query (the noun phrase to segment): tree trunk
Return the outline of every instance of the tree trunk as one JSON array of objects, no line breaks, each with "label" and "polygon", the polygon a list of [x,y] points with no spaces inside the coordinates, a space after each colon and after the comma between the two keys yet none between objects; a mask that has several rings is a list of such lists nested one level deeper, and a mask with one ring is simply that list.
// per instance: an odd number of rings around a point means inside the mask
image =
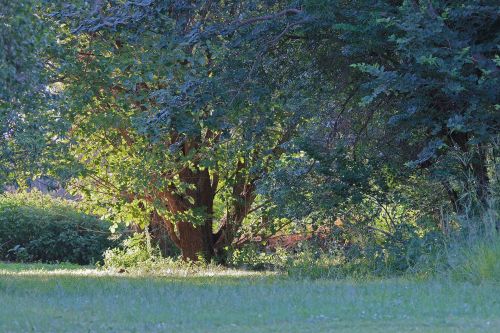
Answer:
[{"label": "tree trunk", "polygon": [[248,213],[251,205],[255,197],[254,191],[255,187],[253,183],[247,184],[241,184],[239,183],[234,186],[233,191],[236,196],[233,207],[229,215],[224,217],[220,229],[217,233],[213,234],[213,205],[215,194],[214,182],[210,183],[208,176],[208,171],[201,171],[196,177],[198,180],[196,189],[189,192],[195,200],[192,204],[184,198],[170,191],[163,193],[164,202],[170,213],[175,214],[183,213],[190,209],[198,209],[203,208],[206,217],[204,223],[200,225],[196,225],[189,221],[179,221],[174,223],[155,212],[152,217],[155,221],[160,221],[171,240],[181,251],[184,260],[189,260],[196,261],[202,258],[208,261],[212,259],[216,254],[220,255],[223,247],[231,244],[237,230]]},{"label": "tree trunk", "polygon": [[214,254],[212,224],[213,226],[213,206],[216,184],[211,181],[209,173],[207,169],[194,171],[187,168],[180,173],[180,177],[183,182],[194,185],[194,188],[186,191],[185,195],[176,194],[174,189],[170,188],[165,191],[162,196],[164,202],[170,213],[178,216],[181,214],[193,209],[202,210],[205,219],[202,224],[196,225],[191,221],[181,220],[174,223],[164,218],[163,221],[171,239],[181,250],[183,259],[196,261],[201,257],[207,260],[211,260]]},{"label": "tree trunk", "polygon": [[178,245],[173,241],[164,219],[159,215],[157,211],[153,211],[151,214],[150,223],[148,227],[151,238],[154,244],[160,248],[161,255],[165,257],[173,256],[177,254]]},{"label": "tree trunk", "polygon": [[189,222],[180,222],[176,225],[179,232],[180,247],[183,259],[188,260],[196,261],[202,258],[207,261],[211,260],[214,255],[214,251],[212,237],[212,230],[208,228],[208,225],[196,226]]},{"label": "tree trunk", "polygon": [[[166,232],[171,240],[181,251],[183,259],[195,261],[202,259],[209,261],[216,255],[220,255],[223,247],[231,244],[238,229],[249,211],[255,197],[255,182],[247,178],[242,171],[246,165],[240,161],[237,166],[237,173],[232,191],[233,199],[232,207],[228,215],[224,217],[220,224],[221,226],[218,232],[214,234],[213,229],[213,210],[214,200],[218,184],[218,178],[216,174],[211,175],[207,168],[187,167],[179,172],[179,178],[184,183],[192,186],[183,193],[173,186],[169,186],[162,192],[146,198],[152,203],[159,198],[172,216],[172,221],[165,216],[161,216],[157,211],[153,211],[151,218],[152,230]],[[204,218],[203,222],[186,220],[182,214],[195,210],[195,214],[203,214]],[[189,150],[189,145],[186,149],[186,155]],[[164,227],[158,229],[158,224]],[[155,237],[160,235],[152,235]]]}]

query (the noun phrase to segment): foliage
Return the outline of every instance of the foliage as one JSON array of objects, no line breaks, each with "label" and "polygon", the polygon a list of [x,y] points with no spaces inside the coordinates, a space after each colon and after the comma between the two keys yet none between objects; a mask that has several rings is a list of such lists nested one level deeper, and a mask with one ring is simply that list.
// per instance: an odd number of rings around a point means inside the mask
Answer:
[{"label": "foliage", "polygon": [[[364,258],[374,272],[384,270],[404,272],[422,260],[433,261],[437,252],[442,251],[444,238],[454,232],[466,232],[467,227],[461,220],[482,214],[492,193],[498,165],[498,150],[495,145],[498,128],[498,67],[496,63],[498,38],[497,30],[499,10],[492,0],[480,3],[472,1],[439,2],[409,1],[362,1],[353,3],[338,1],[305,1],[303,9],[313,18],[307,25],[296,30],[294,36],[306,39],[310,57],[304,62],[319,72],[311,80],[321,80],[323,88],[314,92],[319,94],[314,116],[287,146],[287,151],[278,164],[259,184],[259,190],[272,201],[271,216],[287,217],[296,228],[312,225],[328,225],[339,242],[349,242],[353,258]],[[446,216],[455,216],[452,223],[445,223]]]},{"label": "foliage", "polygon": [[481,216],[472,219],[466,216],[462,216],[459,223],[464,226],[463,232],[454,234],[448,242],[445,254],[443,257],[441,265],[437,266],[438,273],[451,276],[452,279],[459,281],[465,281],[476,284],[492,282],[498,282],[500,278],[500,272],[498,262],[499,243],[498,226],[500,212],[497,201],[491,200],[489,209],[483,212]]},{"label": "foliage", "polygon": [[[236,12],[256,14],[277,8],[271,4],[259,9],[247,3],[240,7],[222,2],[189,4],[183,1],[172,3],[155,1],[151,2],[99,3],[67,6],[52,14],[61,24],[72,29],[63,31],[60,38],[67,51],[61,63],[66,95],[71,102],[69,115],[73,123],[72,138],[78,142],[73,152],[86,166],[88,171],[77,184],[90,200],[106,205],[119,220],[128,207],[141,207],[133,217],[149,223],[148,216],[156,216],[167,229],[172,240],[182,251],[185,258],[196,259],[200,251],[208,260],[234,240],[255,198],[255,183],[280,155],[282,144],[289,140],[304,118],[300,112],[291,112],[311,102],[308,98],[300,99],[301,91],[308,88],[298,82],[290,83],[284,73],[275,73],[275,68],[282,66],[292,69],[291,57],[271,53],[272,43],[267,40],[267,50],[254,50],[253,39],[239,38],[238,28],[249,32],[246,22],[231,23]],[[214,212],[214,200],[222,203],[224,211]],[[294,94],[285,94],[282,89],[289,85]],[[299,75],[303,69],[296,67],[290,74]],[[260,55],[263,51],[272,57],[263,59]]]},{"label": "foliage", "polygon": [[[2,53],[8,68],[0,70],[10,85],[14,94],[2,103],[9,107],[28,91],[35,96],[18,105],[32,101],[46,113],[71,126],[63,135],[45,126],[34,126],[54,142],[70,143],[68,157],[78,161],[72,171],[80,171],[71,184],[100,215],[138,230],[147,230],[166,256],[165,235],[180,249],[184,260],[209,262],[215,258],[255,267],[269,265],[273,258],[241,245],[254,239],[264,239],[278,232],[286,233],[326,231],[333,245],[318,257],[296,257],[298,266],[318,259],[321,267],[340,251],[342,264],[362,267],[377,274],[406,272],[435,257],[445,238],[456,232],[473,230],[460,221],[481,215],[498,185],[499,74],[498,27],[500,12],[495,1],[362,0],[240,1],[87,1],[47,2],[43,9],[35,0],[5,7],[12,12],[19,6],[19,14],[9,16],[7,37],[16,48],[29,53],[28,61],[17,64],[7,52]],[[149,260],[142,248],[134,253],[132,243],[107,254],[122,265]],[[32,73],[34,84],[18,85],[17,67]],[[18,43],[31,25],[38,29],[29,45]],[[3,146],[23,146],[7,130]],[[36,123],[22,107],[16,114],[31,125]],[[57,92],[53,108],[40,91]],[[11,20],[24,29],[13,31]]]},{"label": "foliage", "polygon": [[283,270],[289,257],[289,253],[283,249],[279,248],[272,252],[267,253],[259,250],[256,245],[250,244],[238,249],[233,249],[228,256],[227,260],[229,265],[242,269],[261,270]]},{"label": "foliage", "polygon": [[50,262],[69,262],[81,264],[87,264],[94,263],[102,259],[103,251],[116,245],[116,240],[109,230],[110,224],[95,217],[81,213],[74,204],[60,199],[55,199],[37,192],[27,193],[5,194],[0,198],[0,258],[3,260],[29,262],[33,261]]},{"label": "foliage", "polygon": [[44,173],[61,174],[69,158],[64,152],[68,123],[59,110],[60,104],[56,103],[58,88],[51,85],[50,67],[54,65],[46,54],[49,49],[57,49],[55,29],[42,19],[41,2],[32,0],[3,1],[0,8],[0,191],[5,191],[4,186],[17,183],[23,185],[29,178]]},{"label": "foliage", "polygon": [[150,243],[148,244],[145,238],[144,234],[134,234],[134,235],[126,239],[122,242],[121,247],[117,247],[107,250],[104,254],[103,268],[112,268],[124,269],[135,266],[144,264],[149,261],[153,261],[157,258],[160,258],[159,253],[152,248]]},{"label": "foliage", "polygon": [[212,262],[208,264],[201,259],[196,261],[184,261],[180,258],[168,257],[162,257],[160,250],[157,246],[152,245],[151,236],[147,233],[137,233],[122,241],[120,245],[105,251],[102,265],[97,265],[100,269],[138,274],[150,273],[164,275],[181,275],[194,274],[198,272],[223,272],[224,268]]},{"label": "foliage", "polygon": [[326,248],[310,242],[304,243],[299,251],[286,257],[284,268],[288,275],[298,278],[317,278],[340,279],[348,278],[361,279],[386,276],[395,276],[410,273],[423,275],[436,272],[438,262],[441,267],[440,257],[445,248],[445,243],[440,233],[431,233],[421,236],[407,230],[399,230],[390,237],[374,238],[372,234],[357,240],[346,246],[339,246],[334,243]]}]

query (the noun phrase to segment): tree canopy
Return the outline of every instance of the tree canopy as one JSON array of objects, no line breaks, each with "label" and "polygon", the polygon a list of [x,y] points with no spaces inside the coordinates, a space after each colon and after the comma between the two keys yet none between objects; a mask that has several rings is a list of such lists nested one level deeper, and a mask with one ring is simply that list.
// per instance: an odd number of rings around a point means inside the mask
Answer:
[{"label": "tree canopy", "polygon": [[64,164],[65,158],[63,152],[67,124],[56,104],[55,96],[58,86],[51,86],[49,70],[55,65],[48,57],[48,50],[56,48],[54,29],[44,21],[41,4],[36,1],[25,1],[15,2],[3,1],[0,7],[0,137],[0,182],[1,186],[25,179],[28,176],[60,168],[52,163],[56,156],[60,158],[57,164]]},{"label": "tree canopy", "polygon": [[135,221],[142,228],[152,228],[158,240],[164,232],[188,259],[223,257],[226,250],[256,235],[269,235],[285,228],[300,228],[341,221],[335,225],[344,238],[374,232],[389,238],[410,225],[414,230],[422,220],[433,220],[435,230],[441,228],[435,218],[441,206],[456,214],[487,205],[498,159],[499,107],[499,8],[495,1],[382,1],[378,0],[346,1],[309,0],[295,1],[159,1],[76,1],[55,2],[36,7],[37,1],[6,5],[0,36],[3,42],[2,81],[8,89],[0,90],[2,129],[3,168],[14,169],[16,156],[27,146],[34,155],[50,146],[69,148],[65,158],[74,160],[73,186],[115,221]]}]

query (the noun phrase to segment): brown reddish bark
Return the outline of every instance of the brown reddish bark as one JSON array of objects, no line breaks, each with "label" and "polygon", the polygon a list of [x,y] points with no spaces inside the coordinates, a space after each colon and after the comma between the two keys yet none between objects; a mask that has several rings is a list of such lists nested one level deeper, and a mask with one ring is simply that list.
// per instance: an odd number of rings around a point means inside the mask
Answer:
[{"label": "brown reddish bark", "polygon": [[[180,248],[184,259],[197,260],[200,256],[209,261],[214,255],[212,226],[213,224],[213,205],[215,194],[215,183],[211,181],[210,175],[207,169],[201,170],[197,169],[193,170],[186,168],[179,173],[181,181],[191,184],[194,188],[186,191],[185,196],[174,193],[175,189],[170,188],[165,191],[162,196],[170,213],[174,215],[183,213],[194,208],[202,208],[206,217],[204,221],[201,225],[195,225],[190,221],[177,221],[175,225],[164,218],[165,223],[170,236],[176,245]],[[195,202],[192,202],[187,198],[189,197]]]},{"label": "brown reddish bark", "polygon": [[[202,170],[196,169],[184,169],[179,174],[182,181],[194,185],[193,189],[187,190],[184,196],[176,193],[174,188],[168,188],[162,193],[158,195],[164,203],[169,212],[174,216],[195,208],[203,208],[206,217],[202,224],[196,225],[189,221],[182,221],[173,222],[154,211],[151,217],[151,224],[157,226],[161,224],[163,228],[154,227],[154,230],[166,232],[174,244],[181,250],[183,259],[196,261],[201,257],[207,260],[213,259],[214,255],[219,254],[221,248],[232,243],[238,229],[249,212],[255,197],[255,186],[253,181],[248,182],[247,178],[238,176],[232,190],[235,199],[229,214],[223,218],[220,229],[217,233],[213,233],[213,205],[218,181],[216,176],[211,177],[207,169]],[[244,165],[239,165],[237,169],[242,169]],[[188,196],[193,200],[188,200]]]},{"label": "brown reddish bark", "polygon": [[180,243],[183,259],[187,260],[187,259],[195,261],[199,259],[200,257],[209,260],[213,257],[214,253],[211,228],[209,229],[207,225],[195,226],[189,222],[179,222],[177,226],[179,233]]}]

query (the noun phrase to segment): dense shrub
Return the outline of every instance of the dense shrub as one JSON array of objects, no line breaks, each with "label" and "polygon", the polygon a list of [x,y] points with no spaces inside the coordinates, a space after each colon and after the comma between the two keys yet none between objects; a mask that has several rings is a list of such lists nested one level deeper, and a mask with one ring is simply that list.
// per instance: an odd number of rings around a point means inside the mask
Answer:
[{"label": "dense shrub", "polygon": [[179,275],[183,276],[200,273],[205,274],[215,273],[227,270],[226,268],[213,262],[206,262],[201,258],[197,261],[184,260],[179,256],[163,257],[158,244],[153,246],[149,233],[142,232],[136,233],[125,239],[115,248],[109,249],[105,252],[104,256],[103,265],[99,268],[117,271],[121,273],[166,275]]},{"label": "dense shrub", "polygon": [[285,266],[290,254],[281,248],[277,248],[274,252],[268,252],[262,251],[254,244],[249,244],[237,249],[233,249],[228,255],[227,263],[231,266],[244,269],[259,270],[282,270]]},{"label": "dense shrub", "polygon": [[103,266],[105,268],[124,269],[135,268],[141,266],[146,266],[154,262],[162,259],[159,249],[151,246],[151,243],[144,233],[137,233],[127,238],[116,247],[105,251],[104,255]]},{"label": "dense shrub", "polygon": [[54,198],[37,192],[27,193],[5,194],[0,197],[0,260],[19,261],[68,262],[83,264],[93,263],[102,259],[102,254],[106,249],[115,245],[116,241],[109,230],[109,223],[79,211],[74,203]]}]

